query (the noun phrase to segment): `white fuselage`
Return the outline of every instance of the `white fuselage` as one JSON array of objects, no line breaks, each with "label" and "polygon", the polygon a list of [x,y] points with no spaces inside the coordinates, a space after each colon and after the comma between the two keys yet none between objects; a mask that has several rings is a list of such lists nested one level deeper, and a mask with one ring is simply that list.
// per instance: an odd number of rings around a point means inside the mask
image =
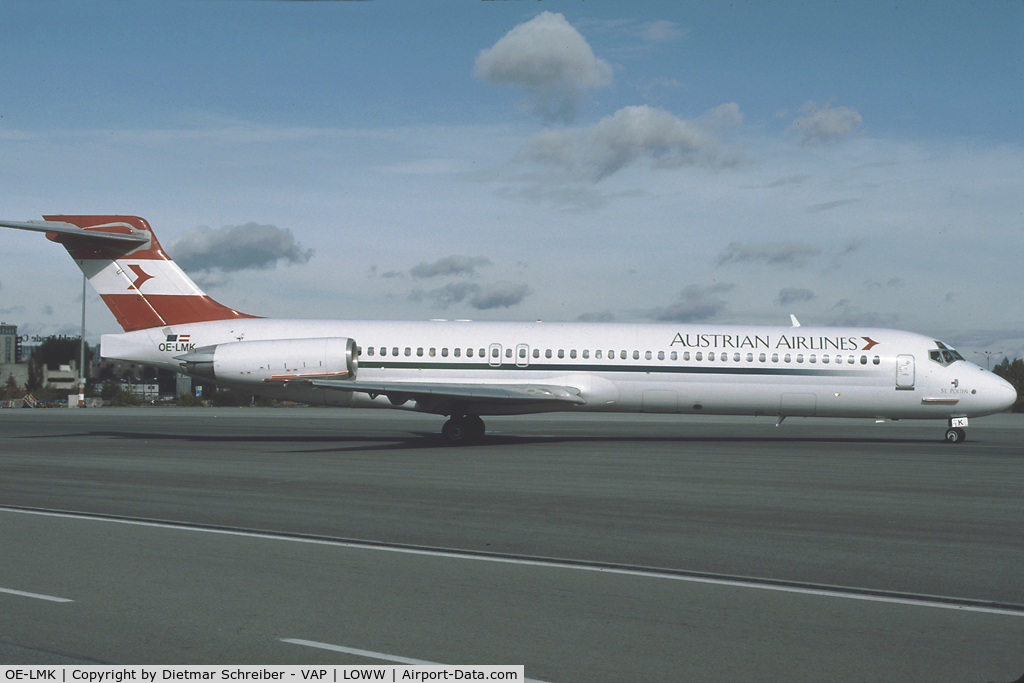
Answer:
[{"label": "white fuselage", "polygon": [[[511,385],[538,384],[571,388],[584,400],[580,404],[476,403],[473,414],[506,414],[557,410],[713,414],[942,419],[985,415],[1007,408],[1016,397],[1011,386],[996,376],[965,360],[935,359],[935,350],[945,348],[925,335],[886,329],[657,324],[430,321],[415,322],[244,319],[175,325],[102,336],[102,357],[150,364],[181,372],[183,365],[175,358],[204,347],[247,341],[346,338],[356,341],[358,367],[352,378],[361,381]],[[218,383],[277,398],[316,404],[395,408],[445,413],[426,402],[396,402],[383,395],[339,391],[299,382],[267,381],[266,375],[239,372],[236,376],[217,376]]]}]

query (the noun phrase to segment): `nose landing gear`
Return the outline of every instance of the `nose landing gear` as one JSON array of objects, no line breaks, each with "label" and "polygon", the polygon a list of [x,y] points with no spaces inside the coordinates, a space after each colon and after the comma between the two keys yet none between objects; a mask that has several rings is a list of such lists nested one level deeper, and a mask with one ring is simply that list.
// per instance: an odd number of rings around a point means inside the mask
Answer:
[{"label": "nose landing gear", "polygon": [[451,445],[466,445],[480,441],[485,434],[485,424],[479,416],[473,415],[464,416],[454,415],[442,426],[442,435],[445,441]]},{"label": "nose landing gear", "polygon": [[966,440],[966,433],[963,428],[968,426],[968,417],[955,417],[949,419],[948,426],[944,438],[947,443],[959,443]]},{"label": "nose landing gear", "polygon": [[959,427],[949,427],[945,433],[945,441],[948,443],[958,443],[966,440],[966,434],[965,430]]}]

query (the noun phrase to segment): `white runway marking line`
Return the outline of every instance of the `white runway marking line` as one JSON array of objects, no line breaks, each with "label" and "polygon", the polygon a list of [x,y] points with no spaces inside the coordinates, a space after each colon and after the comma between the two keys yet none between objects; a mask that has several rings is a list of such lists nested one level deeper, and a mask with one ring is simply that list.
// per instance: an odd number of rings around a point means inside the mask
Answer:
[{"label": "white runway marking line", "polygon": [[[282,638],[281,642],[356,655],[359,656],[410,665],[445,666],[450,666],[441,663],[414,659],[359,649],[319,642],[300,639]],[[538,679],[524,678],[525,683],[547,683]]]},{"label": "white runway marking line", "polygon": [[699,576],[622,567],[590,566],[556,560],[534,559],[481,555],[453,550],[435,550],[419,548],[390,547],[372,543],[296,537],[263,532],[210,528],[175,523],[113,518],[95,515],[20,509],[0,506],[0,511],[54,517],[105,522],[271,540],[396,553],[528,566],[565,569],[741,588],[913,606],[956,610],[968,612],[1024,617],[1024,608],[1002,607],[988,607],[983,604],[966,604],[944,600],[937,596],[934,600],[923,597],[905,597],[872,594],[854,589],[780,585],[753,580]]},{"label": "white runway marking line", "polygon": [[74,602],[74,600],[53,596],[22,591],[12,589],[0,588],[0,593],[8,594],[31,598],[61,603],[65,603]]}]

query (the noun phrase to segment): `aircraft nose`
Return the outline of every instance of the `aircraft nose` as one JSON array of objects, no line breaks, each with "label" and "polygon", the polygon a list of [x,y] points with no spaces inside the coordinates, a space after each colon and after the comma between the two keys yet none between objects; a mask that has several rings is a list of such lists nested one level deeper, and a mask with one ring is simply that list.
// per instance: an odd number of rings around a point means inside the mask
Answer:
[{"label": "aircraft nose", "polygon": [[1005,380],[997,376],[993,376],[994,384],[992,393],[993,397],[993,401],[996,405],[993,411],[998,412],[1013,406],[1017,399],[1017,393],[1013,386]]}]

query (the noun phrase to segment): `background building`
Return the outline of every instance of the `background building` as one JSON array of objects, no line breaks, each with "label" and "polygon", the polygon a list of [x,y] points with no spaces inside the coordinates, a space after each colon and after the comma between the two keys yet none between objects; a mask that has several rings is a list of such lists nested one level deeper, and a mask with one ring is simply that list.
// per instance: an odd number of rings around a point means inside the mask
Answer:
[{"label": "background building", "polygon": [[[22,363],[22,353],[20,337],[17,332],[17,326],[4,323],[0,323],[0,385],[6,386],[12,376],[16,385],[23,388],[27,386],[29,375],[28,363]],[[2,392],[0,398],[3,398]]]}]

